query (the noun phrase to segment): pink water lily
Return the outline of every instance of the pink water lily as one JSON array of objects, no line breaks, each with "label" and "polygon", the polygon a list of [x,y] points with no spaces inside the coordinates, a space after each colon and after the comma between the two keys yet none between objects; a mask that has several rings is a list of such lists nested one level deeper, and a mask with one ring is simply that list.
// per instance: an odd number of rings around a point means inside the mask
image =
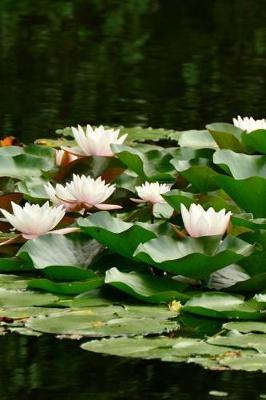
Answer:
[{"label": "pink water lily", "polygon": [[181,214],[184,224],[186,230],[191,237],[197,237],[219,235],[223,235],[227,229],[230,219],[232,213],[227,211],[223,209],[217,212],[211,207],[205,211],[201,205],[191,204],[189,210],[181,203]]},{"label": "pink water lily", "polygon": [[114,154],[111,148],[111,144],[121,144],[126,140],[127,134],[119,137],[120,129],[107,129],[102,126],[97,127],[93,129],[91,125],[89,125],[84,129],[78,124],[78,128],[72,127],[72,131],[78,147],[70,148],[62,148],[76,155],[83,156],[99,156],[112,157]]},{"label": "pink water lily", "polygon": [[65,186],[58,184],[54,187],[50,183],[45,185],[45,189],[51,201],[57,205],[62,204],[67,211],[75,210],[79,210],[83,208],[88,209],[94,207],[103,210],[110,210],[123,208],[121,206],[113,204],[108,204],[104,203],[113,193],[115,190],[115,185],[106,184],[104,180],[99,177],[96,179],[84,175],[80,176],[74,174],[71,182],[67,182]]},{"label": "pink water lily", "polygon": [[[65,213],[63,206],[53,207],[49,206],[48,200],[44,205],[40,206],[35,204],[26,203],[24,207],[22,207],[11,201],[13,212],[13,215],[4,209],[0,209],[2,213],[8,221],[17,231],[21,232],[23,237],[26,239],[32,239],[44,235],[48,233],[67,233],[74,230],[72,228],[68,228],[61,230],[56,231],[52,231],[64,217]],[[78,228],[74,228],[75,230]]]},{"label": "pink water lily", "polygon": [[144,184],[135,188],[139,197],[138,199],[132,198],[130,199],[133,201],[139,203],[143,203],[147,202],[153,204],[159,203],[161,204],[165,204],[166,202],[162,196],[161,195],[169,191],[170,189],[170,185],[164,184],[160,184],[157,182],[152,183],[146,182]]}]

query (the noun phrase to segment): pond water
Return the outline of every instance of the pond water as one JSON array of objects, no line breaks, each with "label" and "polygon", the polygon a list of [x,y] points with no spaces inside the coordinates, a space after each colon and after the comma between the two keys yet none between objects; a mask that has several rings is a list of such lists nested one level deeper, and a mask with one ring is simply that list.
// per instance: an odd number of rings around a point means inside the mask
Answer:
[{"label": "pond water", "polygon": [[237,114],[264,117],[266,106],[265,88],[266,84],[265,64],[266,48],[266,9],[264,1],[236,0],[203,0],[169,1],[161,0],[89,0],[19,0],[0,0],[1,25],[0,78],[0,135],[14,134],[30,142],[33,138],[47,136],[57,128],[79,123],[135,125],[181,129],[201,128],[211,121],[229,121]]},{"label": "pond water", "polygon": [[[236,0],[203,0],[169,1],[145,0],[110,1],[96,0],[35,0],[1,0],[0,8],[1,28],[0,75],[0,136],[12,134],[28,142],[38,137],[48,137],[57,128],[79,123],[137,125],[181,129],[202,128],[208,122],[221,120],[228,121],[237,114],[265,117],[266,101],[265,90],[266,10],[264,1]],[[82,351],[77,342],[59,341],[51,337],[31,338],[10,335],[0,338],[0,400],[94,399],[199,399],[215,398],[207,393],[212,390],[228,392],[230,400],[257,398],[266,391],[264,374],[256,374],[206,371],[198,366],[106,357]]]},{"label": "pond water", "polygon": [[80,350],[77,342],[62,341],[46,336],[39,338],[31,338],[10,335],[0,338],[0,377],[1,381],[0,390],[0,400],[52,400],[56,399],[95,400],[131,400],[135,399],[168,400],[172,399],[185,400],[194,398],[198,400],[220,398],[209,394],[210,391],[228,392],[228,397],[221,397],[232,400],[259,399],[261,394],[266,394],[264,374],[257,373],[227,372],[206,371],[198,366],[173,363],[164,363],[157,361],[130,360],[123,358],[102,356]]}]

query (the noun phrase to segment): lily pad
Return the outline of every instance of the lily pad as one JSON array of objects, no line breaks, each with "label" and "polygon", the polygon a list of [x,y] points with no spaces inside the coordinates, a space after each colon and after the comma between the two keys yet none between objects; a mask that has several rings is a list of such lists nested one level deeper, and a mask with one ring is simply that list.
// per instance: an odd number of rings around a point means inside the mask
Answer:
[{"label": "lily pad", "polygon": [[42,269],[51,266],[67,266],[88,267],[96,255],[101,251],[102,247],[95,240],[88,240],[87,235],[77,234],[67,235],[68,236],[60,235],[48,234],[35,239],[30,240],[23,245],[17,254],[17,256],[26,260],[30,258],[33,264],[36,269]]},{"label": "lily pad", "polygon": [[221,346],[225,346],[248,349],[254,349],[262,353],[266,353],[266,334],[258,333],[249,333],[247,334],[235,333],[235,331],[232,333],[229,332],[227,336],[218,336],[208,339],[208,343]]},{"label": "lily pad", "polygon": [[117,268],[112,268],[106,272],[105,283],[109,284],[139,299],[153,303],[168,302],[174,299],[185,301],[189,299],[189,296],[182,292],[186,286],[169,278],[158,278],[148,274],[141,274],[136,272],[126,273],[121,273]]},{"label": "lily pad", "polygon": [[177,322],[166,319],[144,318],[134,318],[130,317],[130,311],[127,316],[120,316],[120,310],[123,315],[123,308],[109,306],[104,308],[98,307],[81,311],[70,311],[56,315],[56,314],[47,317],[31,318],[26,324],[27,327],[41,332],[68,335],[77,335],[94,337],[117,336],[129,336],[144,335],[174,331],[180,328]]},{"label": "lily pad", "polygon": [[236,152],[242,152],[246,149],[241,140],[241,135],[243,131],[237,127],[231,124],[227,123],[213,123],[206,126],[206,127],[217,144],[220,149],[228,149],[232,150]]},{"label": "lily pad", "polygon": [[249,319],[253,320],[262,319],[263,315],[260,311],[261,307],[257,306],[256,303],[247,301],[245,302],[243,297],[239,296],[235,296],[227,293],[219,292],[208,292],[193,296],[191,299],[186,302],[183,308],[184,311],[203,316],[210,317],[226,319],[232,319],[232,318],[248,320]]},{"label": "lily pad", "polygon": [[233,321],[234,322],[230,322],[223,324],[223,328],[229,330],[235,330],[244,333],[257,332],[266,333],[266,322],[255,322],[247,321],[243,322]]},{"label": "lily pad", "polygon": [[256,176],[245,179],[237,180],[233,178],[226,176],[218,176],[216,179],[218,183],[223,190],[230,195],[233,200],[245,211],[253,213],[255,218],[266,218],[266,204],[265,200],[266,196],[266,178]]},{"label": "lily pad", "polygon": [[230,150],[219,150],[214,153],[213,158],[213,162],[219,165],[224,168],[227,172],[229,171],[235,179],[246,179],[252,177],[266,177],[266,156],[256,155],[248,155],[234,152]]},{"label": "lily pad", "polygon": [[178,274],[197,279],[206,278],[213,272],[219,269],[236,262],[249,255],[252,250],[252,246],[248,243],[234,237],[227,236],[222,242],[219,237],[191,238],[189,237],[183,240],[178,241],[166,236],[162,236],[139,245],[134,254],[137,259],[174,274]]},{"label": "lily pad", "polygon": [[116,253],[126,257],[132,257],[133,254],[138,245],[157,236],[152,230],[152,226],[147,224],[135,223],[135,224],[122,221],[121,219],[113,217],[106,211],[96,213],[85,219],[79,219],[78,224],[82,231],[98,241]]},{"label": "lily pad", "polygon": [[17,307],[36,306],[49,305],[54,304],[58,299],[58,297],[51,294],[44,294],[36,293],[31,291],[13,290],[8,290],[0,287],[0,307],[13,307],[11,308]]},{"label": "lily pad", "polygon": [[46,291],[52,293],[66,295],[76,295],[92,290],[101,286],[104,284],[104,279],[95,275],[88,280],[77,282],[76,281],[70,282],[54,282],[47,279],[33,279],[29,281],[28,286],[29,289]]}]

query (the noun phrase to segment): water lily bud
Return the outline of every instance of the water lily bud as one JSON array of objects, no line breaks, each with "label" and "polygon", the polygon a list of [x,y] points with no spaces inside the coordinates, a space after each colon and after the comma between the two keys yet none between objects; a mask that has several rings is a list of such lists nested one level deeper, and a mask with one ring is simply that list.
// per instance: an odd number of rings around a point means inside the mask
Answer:
[{"label": "water lily bud", "polygon": [[223,235],[227,229],[230,219],[232,212],[226,212],[224,208],[217,213],[211,206],[206,212],[201,205],[192,204],[188,210],[182,203],[181,206],[181,214],[184,224],[186,230],[191,237],[197,237],[219,235]]},{"label": "water lily bud", "polygon": [[257,130],[262,129],[266,129],[266,120],[264,119],[258,120],[254,120],[254,118],[252,117],[243,117],[238,116],[237,118],[233,118],[233,125],[243,130],[247,131],[247,133]]}]

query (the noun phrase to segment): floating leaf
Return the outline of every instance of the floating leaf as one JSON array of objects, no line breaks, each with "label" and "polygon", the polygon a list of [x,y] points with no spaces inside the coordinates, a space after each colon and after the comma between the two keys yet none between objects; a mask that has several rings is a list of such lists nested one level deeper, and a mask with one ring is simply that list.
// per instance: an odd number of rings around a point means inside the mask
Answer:
[{"label": "floating leaf", "polygon": [[54,304],[59,298],[51,294],[42,294],[29,291],[15,290],[7,290],[3,288],[0,288],[0,307],[16,307],[37,306]]},{"label": "floating leaf", "polygon": [[100,277],[96,276],[95,277],[79,282],[54,282],[47,279],[32,279],[28,284],[28,289],[39,290],[43,290],[52,293],[66,295],[75,295],[92,290],[101,286],[104,284],[104,279]]},{"label": "floating leaf", "polygon": [[237,238],[228,236],[222,242],[219,237],[192,238],[188,237],[181,241],[178,241],[166,236],[161,236],[139,245],[134,254],[137,259],[169,272],[199,279],[208,277],[210,273],[240,260],[251,252],[252,246],[248,243]]},{"label": "floating leaf", "polygon": [[259,322],[247,321],[243,322],[233,321],[234,322],[230,322],[223,324],[223,328],[229,330],[234,330],[238,331],[242,333],[259,332],[266,333],[266,322]]},{"label": "floating leaf", "polygon": [[233,358],[231,357],[225,357],[219,362],[223,365],[227,365],[226,366],[233,370],[257,371],[259,371],[266,372],[266,354],[257,354],[252,356],[248,355],[238,356]]},{"label": "floating leaf", "polygon": [[194,314],[199,315],[210,317],[227,319],[225,318],[248,319],[258,319],[262,318],[262,314],[259,307],[253,302],[244,301],[244,298],[242,297],[220,292],[209,292],[201,294],[195,295],[184,305],[184,311],[190,312]]},{"label": "floating leaf", "polygon": [[136,272],[126,273],[121,273],[117,268],[113,268],[106,272],[105,283],[109,284],[139,299],[153,303],[168,302],[174,299],[185,301],[190,297],[182,292],[186,286],[168,278],[158,278],[148,274],[141,274]]},{"label": "floating leaf", "polygon": [[25,259],[31,259],[35,268],[38,269],[42,269],[49,266],[72,266],[87,267],[101,250],[101,246],[96,241],[88,240],[86,235],[74,233],[74,234],[65,236],[61,235],[48,234],[28,241],[22,246],[17,254],[18,257]]},{"label": "floating leaf", "polygon": [[180,204],[182,203],[187,207],[189,207],[194,201],[195,203],[194,196],[189,192],[184,192],[176,189],[168,192],[162,196],[176,211],[180,212]]},{"label": "floating leaf", "polygon": [[238,180],[225,176],[218,176],[216,179],[218,183],[223,190],[230,195],[233,200],[243,209],[248,212],[252,212],[255,218],[266,218],[266,204],[265,200],[266,196],[266,179],[261,177],[251,177],[246,179]]},{"label": "floating leaf", "polygon": [[190,131],[185,131],[181,132],[180,137],[178,141],[179,146],[182,147],[187,147],[195,149],[200,149],[204,148],[217,149],[217,145],[215,141],[207,130],[188,130]]},{"label": "floating leaf", "polygon": [[[168,332],[176,330],[180,327],[177,322],[166,319],[144,318],[135,318],[130,317],[130,311],[127,317],[123,315],[119,318],[120,312],[119,307],[110,306],[108,307],[96,307],[92,309],[88,309],[83,311],[68,311],[64,313],[56,314],[46,317],[32,318],[27,322],[26,326],[30,328],[41,332],[59,334],[88,336],[92,337],[117,336],[124,336],[147,335],[147,334]],[[120,307],[122,315],[124,313],[123,309]]]},{"label": "floating leaf", "polygon": [[230,171],[230,172],[235,179],[245,179],[256,176],[259,177],[266,177],[266,156],[254,155],[248,155],[234,152],[230,150],[219,150],[214,153],[213,158],[214,163],[219,165],[224,168],[226,172]]},{"label": "floating leaf", "polygon": [[241,136],[242,130],[229,123],[213,123],[206,126],[208,130],[220,149],[229,149],[238,152],[242,152],[245,150],[244,146],[241,141]]},{"label": "floating leaf", "polygon": [[112,217],[109,213],[104,211],[102,212],[98,212],[85,219],[79,219],[78,224],[82,231],[86,233],[113,251],[125,257],[131,257],[138,245],[155,237],[155,233],[151,230],[152,226],[147,224],[135,223],[135,224],[122,221],[121,219]]},{"label": "floating leaf", "polygon": [[248,133],[244,132],[242,133],[241,137],[244,144],[248,147],[260,153],[265,154],[266,154],[266,130],[262,129],[260,129]]},{"label": "floating leaf", "polygon": [[221,346],[226,346],[240,348],[248,348],[258,350],[256,351],[266,353],[266,334],[259,334],[253,333],[243,334],[239,333],[235,332],[229,333],[225,336],[218,336],[208,339],[208,343]]},{"label": "floating leaf", "polygon": [[135,172],[142,180],[149,180],[167,182],[174,182],[175,170],[169,162],[172,157],[169,150],[159,147],[145,152],[138,150],[138,149],[123,145],[112,145],[113,150],[117,156],[130,170]]},{"label": "floating leaf", "polygon": [[171,163],[179,173],[182,176],[189,182],[190,182],[194,190],[199,192],[204,191],[202,192],[208,191],[215,190],[219,187],[216,182],[216,178],[219,174],[213,169],[209,160],[198,158],[197,159],[187,160],[179,160],[175,159],[171,160]]}]

